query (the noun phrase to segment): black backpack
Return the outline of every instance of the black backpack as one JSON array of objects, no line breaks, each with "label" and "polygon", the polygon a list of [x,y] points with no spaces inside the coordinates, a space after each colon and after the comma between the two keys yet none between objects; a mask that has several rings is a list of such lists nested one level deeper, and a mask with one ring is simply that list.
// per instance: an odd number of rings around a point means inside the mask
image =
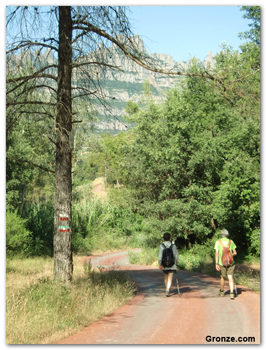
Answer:
[{"label": "black backpack", "polygon": [[165,248],[167,247],[163,244],[162,245],[164,248],[162,258],[162,266],[168,268],[173,266],[175,262],[175,261],[172,248],[172,243],[171,246],[169,248]]}]

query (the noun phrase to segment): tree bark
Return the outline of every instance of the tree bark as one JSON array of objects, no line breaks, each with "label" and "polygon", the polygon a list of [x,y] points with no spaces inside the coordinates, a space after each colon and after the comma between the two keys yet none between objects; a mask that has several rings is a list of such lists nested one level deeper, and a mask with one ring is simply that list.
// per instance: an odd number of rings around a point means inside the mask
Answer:
[{"label": "tree bark", "polygon": [[71,283],[73,272],[73,263],[71,242],[72,230],[71,226],[72,212],[71,204],[72,198],[72,184],[71,169],[72,153],[70,145],[70,134],[72,127],[72,111],[71,90],[72,58],[72,32],[71,9],[69,6],[59,6],[59,46],[58,69],[58,81],[57,110],[55,123],[56,133],[56,158],[55,181],[54,233],[54,279],[67,283]]}]

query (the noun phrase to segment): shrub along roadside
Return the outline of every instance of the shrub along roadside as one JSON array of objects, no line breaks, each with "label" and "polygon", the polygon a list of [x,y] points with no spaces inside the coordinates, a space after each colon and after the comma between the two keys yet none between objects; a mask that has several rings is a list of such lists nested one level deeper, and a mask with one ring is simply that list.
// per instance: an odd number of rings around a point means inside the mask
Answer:
[{"label": "shrub along roadside", "polygon": [[69,286],[52,282],[52,268],[53,262],[51,258],[17,259],[7,260],[6,307],[6,344],[51,344],[80,330],[113,311],[130,300],[135,294],[135,287],[125,272],[112,270],[106,271],[93,271],[89,268],[81,266],[76,256],[73,261],[75,265],[73,283]]},{"label": "shrub along roadside", "polygon": [[[89,255],[94,252],[101,251],[106,251],[123,250],[140,247],[143,243],[147,244],[150,238],[152,241],[154,238],[149,227],[147,220],[131,210],[115,203],[102,201],[98,198],[94,198],[89,200],[73,203],[72,212],[72,248],[74,254],[82,254]],[[53,232],[54,218],[53,203],[48,202],[39,204],[33,203],[27,205],[24,214],[26,218],[22,218],[15,212],[7,211],[6,217],[7,251],[7,255],[13,257],[17,255],[26,257],[43,256],[53,257]]]},{"label": "shrub along roadside", "polygon": [[97,198],[83,203],[79,202],[73,205],[73,214],[72,221],[73,235],[72,244],[74,253],[87,255],[93,252],[104,251],[124,250],[132,248],[138,248],[151,234],[149,226],[143,217],[133,212],[128,208],[124,208],[120,205],[110,202],[104,202]]},{"label": "shrub along roadside", "polygon": [[[200,252],[196,252],[195,246],[190,250],[184,250],[180,252],[180,256],[179,265],[186,270],[194,271],[211,275],[211,276],[219,278],[220,273],[216,271],[215,266],[215,262],[214,258],[212,254],[203,254],[204,246],[200,246],[202,247],[197,250],[201,250]],[[237,285],[243,285],[258,293],[260,292],[260,262],[259,258],[255,258],[243,261],[241,257],[236,256],[235,259],[236,265],[234,275],[234,280]],[[254,264],[259,268],[251,268]]]},{"label": "shrub along roadside", "polygon": [[47,203],[42,203],[38,205],[35,203],[26,206],[27,215],[23,219],[16,211],[6,210],[6,249],[7,256],[11,257],[18,256],[22,257],[37,256],[52,256],[53,252],[53,204],[49,202]]},{"label": "shrub along roadside", "polygon": [[29,248],[32,243],[32,233],[26,229],[26,220],[22,219],[16,212],[12,212],[8,210],[6,216],[6,255],[9,256],[19,255],[22,256],[27,256],[31,254]]}]

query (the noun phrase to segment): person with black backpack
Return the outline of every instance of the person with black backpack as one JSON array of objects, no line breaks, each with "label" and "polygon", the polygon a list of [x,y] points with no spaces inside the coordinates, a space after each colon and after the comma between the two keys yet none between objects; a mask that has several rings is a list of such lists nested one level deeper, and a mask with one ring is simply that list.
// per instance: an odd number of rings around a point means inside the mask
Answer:
[{"label": "person with black backpack", "polygon": [[234,282],[233,278],[235,266],[234,256],[237,255],[236,246],[234,242],[228,238],[230,233],[224,228],[221,232],[221,239],[217,240],[215,246],[215,266],[216,270],[220,272],[220,290],[219,292],[220,296],[224,296],[224,288],[225,278],[228,277],[229,284],[230,290],[230,297],[233,301],[235,297],[234,292]]},{"label": "person with black backpack", "polygon": [[173,244],[171,243],[170,238],[171,238],[170,233],[166,232],[163,237],[164,241],[160,246],[159,249],[159,256],[158,261],[160,270],[163,271],[164,275],[164,282],[166,289],[166,296],[169,297],[170,295],[170,290],[172,285],[173,275],[176,271],[177,270],[178,258],[178,252],[177,247]]}]

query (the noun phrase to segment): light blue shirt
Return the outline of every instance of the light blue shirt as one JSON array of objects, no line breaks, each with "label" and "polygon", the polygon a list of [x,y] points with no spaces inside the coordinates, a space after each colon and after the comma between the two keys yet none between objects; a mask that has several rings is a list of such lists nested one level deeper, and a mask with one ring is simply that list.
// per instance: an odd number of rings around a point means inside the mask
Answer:
[{"label": "light blue shirt", "polygon": [[[174,254],[175,263],[172,267],[166,268],[168,267],[163,267],[164,270],[177,270],[178,258],[179,257],[177,247],[173,244],[171,242],[172,241],[164,241],[163,243],[167,249],[168,248],[171,246],[171,244],[172,244],[173,256]],[[162,257],[164,248],[163,245],[160,245],[159,251],[159,255],[158,262],[161,266],[162,264]]]}]

